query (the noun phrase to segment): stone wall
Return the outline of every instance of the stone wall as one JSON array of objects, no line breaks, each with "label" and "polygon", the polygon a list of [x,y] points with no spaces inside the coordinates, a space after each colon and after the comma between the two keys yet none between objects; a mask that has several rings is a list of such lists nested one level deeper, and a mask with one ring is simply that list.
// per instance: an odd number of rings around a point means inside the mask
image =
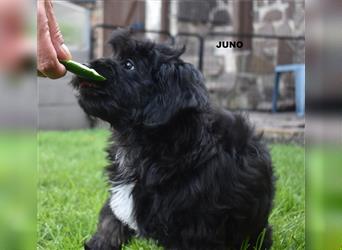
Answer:
[{"label": "stone wall", "polygon": [[[250,0],[251,8],[246,12],[239,10],[237,6],[238,1],[222,0],[177,0],[177,12],[169,15],[170,24],[177,27],[169,27],[177,33],[189,32],[205,36],[204,61],[203,72],[207,80],[207,85],[214,100],[221,106],[234,109],[270,110],[274,83],[274,67],[279,64],[298,63],[304,63],[304,41],[296,41],[255,38],[250,39],[251,46],[246,45],[241,49],[219,49],[215,47],[218,40],[239,40],[237,37],[214,36],[207,35],[211,32],[227,32],[234,33],[241,32],[239,23],[241,16],[245,16],[242,21],[246,23],[251,21],[251,30],[243,32],[248,33],[282,36],[305,36],[304,0]],[[285,74],[281,77],[280,90],[279,109],[294,109],[294,82],[292,74]],[[191,37],[179,37],[176,42],[187,45],[187,49],[184,59],[198,66],[198,54],[199,44],[198,39]],[[92,24],[103,22],[103,1],[97,1],[92,14]],[[95,46],[95,57],[99,57],[104,54],[102,50],[104,43],[104,39],[102,35],[102,30],[98,30]],[[170,1],[170,6],[176,1]]]},{"label": "stone wall", "polygon": [[[219,105],[227,108],[236,109],[270,110],[274,83],[274,67],[279,64],[304,63],[304,41],[297,41],[257,38],[250,39],[251,47],[240,49],[226,48],[216,49],[216,41],[227,40],[231,41],[239,39],[235,37],[215,36],[207,35],[211,32],[239,32],[239,14],[243,13],[246,17],[242,22],[252,22],[252,30],[248,33],[282,36],[304,36],[305,32],[304,7],[304,0],[286,0],[252,1],[251,11],[245,12],[238,11],[236,2],[232,1],[207,0],[197,1],[190,0],[178,2],[177,32],[193,32],[206,36],[205,45],[204,67],[203,71],[208,82],[207,84],[213,98]],[[279,108],[288,109],[294,109],[294,83],[292,74],[286,74],[281,77]],[[198,41],[193,38],[180,38],[178,42],[187,44],[186,60],[197,63]]]}]

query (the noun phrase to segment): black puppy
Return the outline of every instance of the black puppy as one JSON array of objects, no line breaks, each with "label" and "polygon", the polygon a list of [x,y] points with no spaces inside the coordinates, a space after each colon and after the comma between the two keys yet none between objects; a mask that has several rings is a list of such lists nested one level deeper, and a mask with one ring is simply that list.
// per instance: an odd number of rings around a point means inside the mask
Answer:
[{"label": "black puppy", "polygon": [[256,242],[259,235],[264,233],[264,241],[261,249],[269,249],[271,245],[271,231],[268,221],[274,193],[274,185],[270,155],[243,117],[229,112],[215,109],[211,106],[202,74],[190,64],[184,62],[179,58],[183,51],[147,41],[141,41],[132,38],[129,31],[119,29],[113,34],[111,42],[114,52],[113,58],[95,60],[89,65],[106,77],[107,81],[97,83],[78,78],[74,79],[73,84],[79,91],[79,102],[85,112],[110,123],[113,133],[108,151],[108,157],[110,164],[107,169],[111,188],[110,196],[101,211],[97,232],[85,245],[85,249],[118,249],[133,236],[152,238],[166,249],[181,250],[209,250],[240,249],[240,245],[248,241],[251,248]]}]

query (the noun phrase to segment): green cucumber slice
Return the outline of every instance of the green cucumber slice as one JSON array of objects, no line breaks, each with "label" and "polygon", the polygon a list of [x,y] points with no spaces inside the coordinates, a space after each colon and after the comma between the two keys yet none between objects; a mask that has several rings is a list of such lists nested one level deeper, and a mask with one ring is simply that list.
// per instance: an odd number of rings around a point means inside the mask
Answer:
[{"label": "green cucumber slice", "polygon": [[66,61],[60,61],[66,68],[69,71],[79,76],[88,80],[97,81],[104,81],[107,79],[101,75],[94,70],[84,65],[79,63],[72,60],[68,60]]}]

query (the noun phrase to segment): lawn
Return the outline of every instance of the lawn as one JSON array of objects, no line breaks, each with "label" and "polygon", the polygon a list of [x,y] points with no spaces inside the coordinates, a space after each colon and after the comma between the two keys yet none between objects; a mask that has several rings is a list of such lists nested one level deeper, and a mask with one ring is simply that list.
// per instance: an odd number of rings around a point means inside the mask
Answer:
[{"label": "lawn", "polygon": [[[98,213],[107,196],[105,178],[103,174],[103,168],[106,164],[105,154],[104,150],[109,132],[102,130],[86,130],[82,131],[58,132],[39,132],[39,142],[38,215],[38,249],[42,250],[53,249],[82,249],[83,243],[95,231]],[[304,249],[304,148],[294,145],[274,144],[270,146],[276,173],[278,177],[275,204],[271,217],[271,222],[274,230],[273,234],[274,242],[273,249],[277,250]],[[152,242],[135,239],[122,249],[126,250],[161,250]]]}]

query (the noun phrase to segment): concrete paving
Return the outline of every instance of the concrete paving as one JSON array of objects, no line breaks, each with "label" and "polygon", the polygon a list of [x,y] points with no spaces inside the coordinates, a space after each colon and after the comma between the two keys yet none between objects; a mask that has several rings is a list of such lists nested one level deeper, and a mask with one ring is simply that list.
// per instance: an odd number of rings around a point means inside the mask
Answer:
[{"label": "concrete paving", "polygon": [[305,121],[304,117],[300,117],[296,116],[295,112],[281,112],[277,113],[265,112],[257,112],[254,111],[250,112],[246,112],[248,115],[252,124],[256,127],[256,131],[264,133],[264,138],[268,141],[274,142],[295,143],[302,145],[304,144],[304,135]]}]

